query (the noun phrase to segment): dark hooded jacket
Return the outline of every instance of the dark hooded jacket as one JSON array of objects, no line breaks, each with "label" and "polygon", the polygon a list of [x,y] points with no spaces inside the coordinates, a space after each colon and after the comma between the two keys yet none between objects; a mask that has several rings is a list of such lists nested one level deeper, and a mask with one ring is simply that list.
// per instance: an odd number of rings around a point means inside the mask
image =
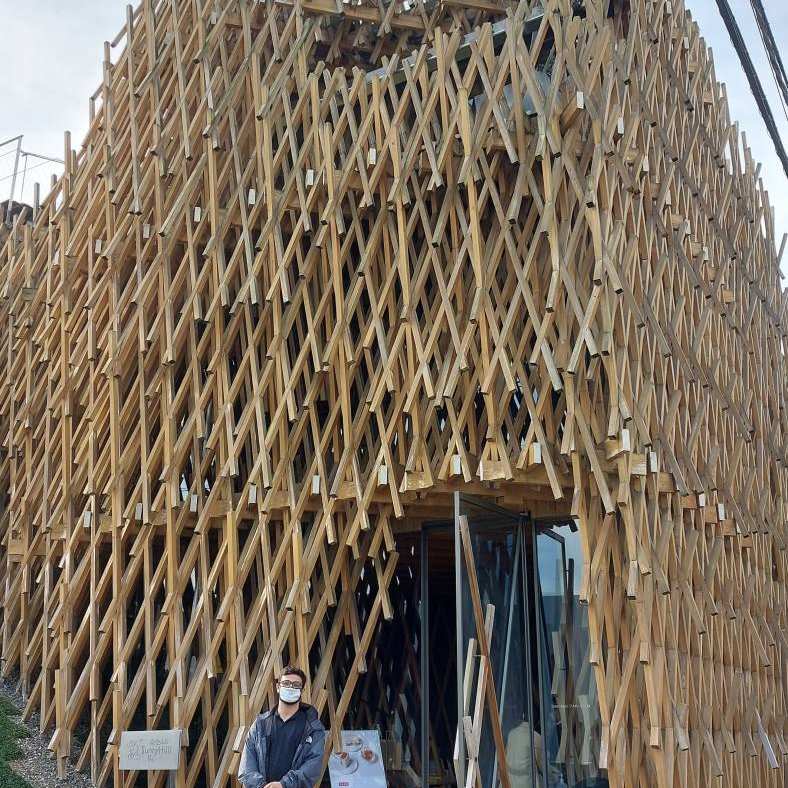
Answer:
[{"label": "dark hooded jacket", "polygon": [[[306,723],[301,741],[296,749],[291,769],[280,779],[284,788],[313,788],[321,776],[323,755],[324,755],[326,732],[315,708],[307,704],[301,704],[301,708],[306,714]],[[258,716],[249,731],[242,754],[238,775],[239,779],[245,788],[263,788],[268,782],[266,770],[273,726],[274,711],[270,710]]]}]

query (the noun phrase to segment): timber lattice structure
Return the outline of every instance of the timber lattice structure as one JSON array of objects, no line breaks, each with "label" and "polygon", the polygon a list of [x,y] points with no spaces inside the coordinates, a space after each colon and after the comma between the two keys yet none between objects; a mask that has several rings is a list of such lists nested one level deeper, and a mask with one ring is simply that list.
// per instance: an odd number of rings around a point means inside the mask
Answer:
[{"label": "timber lattice structure", "polygon": [[[90,102],[90,129],[78,153],[65,135],[65,173],[32,218],[0,229],[2,636],[2,670],[17,674],[61,764],[72,755],[102,786],[134,780],[118,771],[119,732],[132,727],[181,727],[187,732],[178,785],[224,785],[234,780],[244,733],[273,695],[272,678],[289,659],[312,669],[309,695],[335,733],[340,728],[378,620],[392,614],[387,588],[397,563],[397,525],[420,507],[441,506],[457,488],[524,507],[571,514],[583,536],[584,582],[601,727],[593,758],[615,786],[781,786],[788,752],[786,542],[788,301],[780,286],[772,213],[749,151],[731,122],[709,53],[681,0],[543,1],[144,0],[106,51],[103,82]],[[377,578],[375,596],[359,610],[357,588],[364,572]],[[341,651],[349,660],[348,680],[337,686],[330,668]]]}]

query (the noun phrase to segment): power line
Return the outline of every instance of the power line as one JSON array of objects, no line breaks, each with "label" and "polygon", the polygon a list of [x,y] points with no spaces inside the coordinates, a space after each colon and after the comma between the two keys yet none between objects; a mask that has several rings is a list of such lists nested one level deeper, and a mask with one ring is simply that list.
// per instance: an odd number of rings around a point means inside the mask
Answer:
[{"label": "power line", "polygon": [[788,120],[788,80],[781,56],[776,44],[773,33],[761,0],[750,0],[751,5],[772,73],[778,88],[780,100],[786,117]]},{"label": "power line", "polygon": [[725,24],[748,81],[750,88],[784,169],[787,178],[788,176],[788,158],[772,113],[759,78],[754,66],[746,45],[727,0],[716,0],[718,8]]}]

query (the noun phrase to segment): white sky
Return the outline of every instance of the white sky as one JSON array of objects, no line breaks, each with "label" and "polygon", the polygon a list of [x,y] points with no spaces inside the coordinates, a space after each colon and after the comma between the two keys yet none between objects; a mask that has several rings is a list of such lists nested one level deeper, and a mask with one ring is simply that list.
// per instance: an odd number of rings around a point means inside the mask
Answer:
[{"label": "white sky", "polygon": [[[0,141],[24,133],[23,149],[63,159],[63,129],[72,131],[72,146],[78,150],[88,126],[88,98],[100,83],[104,40],[112,40],[125,21],[125,3],[115,0],[36,0],[30,2],[0,0],[0,50],[3,54],[3,77],[0,81]],[[777,242],[788,229],[788,183],[713,0],[686,0],[708,44],[714,49],[717,78],[727,85],[732,120],[738,120],[756,159],[763,163],[762,175],[775,209]],[[788,124],[755,24],[749,0],[730,0],[764,87],[784,141],[788,146]],[[783,48],[788,38],[788,4],[783,0],[762,0],[779,48]],[[45,195],[52,172],[60,174],[57,165],[44,164],[26,175],[24,199],[32,201],[32,182],[38,180]],[[2,156],[11,146],[0,149],[0,199],[8,198],[13,155]],[[783,260],[783,270],[788,272],[788,253]],[[41,162],[29,159],[29,168]],[[19,182],[16,195],[19,200]]]}]

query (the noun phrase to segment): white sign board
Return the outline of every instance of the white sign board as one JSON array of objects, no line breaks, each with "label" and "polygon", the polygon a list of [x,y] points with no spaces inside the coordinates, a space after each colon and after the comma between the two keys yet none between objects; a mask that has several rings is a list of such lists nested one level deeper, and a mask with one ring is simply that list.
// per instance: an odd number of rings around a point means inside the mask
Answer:
[{"label": "white sign board", "polygon": [[125,731],[121,733],[120,750],[120,770],[126,771],[135,770],[177,770],[179,765],[181,729],[172,730],[144,731]]},{"label": "white sign board", "polygon": [[329,771],[332,788],[386,788],[386,778],[383,764],[379,732],[375,730],[359,730],[355,731],[341,731],[343,751],[332,753],[329,760]]}]

